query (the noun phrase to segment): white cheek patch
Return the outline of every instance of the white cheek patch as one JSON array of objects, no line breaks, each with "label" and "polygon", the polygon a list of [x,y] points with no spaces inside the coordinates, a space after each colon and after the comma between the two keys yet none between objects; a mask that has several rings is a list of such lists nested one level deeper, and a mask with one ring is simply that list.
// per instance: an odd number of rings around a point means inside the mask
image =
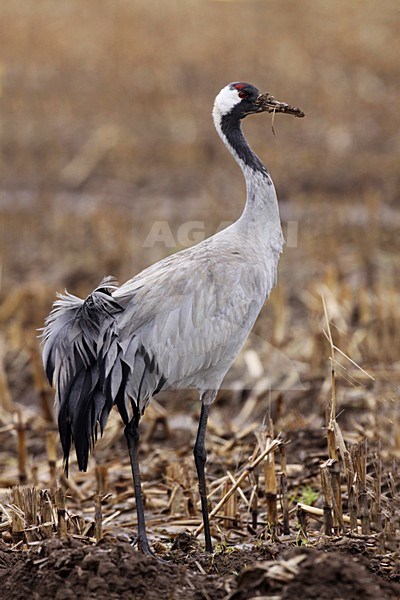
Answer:
[{"label": "white cheek patch", "polygon": [[235,105],[239,103],[241,99],[238,94],[238,90],[229,88],[231,86],[227,86],[222,89],[215,99],[214,110],[218,111],[221,116],[223,116],[231,111]]}]

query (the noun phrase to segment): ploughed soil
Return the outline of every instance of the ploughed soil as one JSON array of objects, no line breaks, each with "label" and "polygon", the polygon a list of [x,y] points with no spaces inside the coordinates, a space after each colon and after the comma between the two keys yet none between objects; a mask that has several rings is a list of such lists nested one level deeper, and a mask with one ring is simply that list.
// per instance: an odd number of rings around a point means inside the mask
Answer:
[{"label": "ploughed soil", "polygon": [[400,567],[385,572],[380,561],[369,555],[365,541],[354,539],[340,539],[340,545],[332,541],[319,548],[305,547],[290,547],[277,544],[260,543],[251,548],[218,550],[213,556],[206,555],[188,535],[182,534],[176,540],[170,552],[164,556],[164,562],[142,555],[126,541],[107,537],[94,546],[72,538],[64,540],[55,539],[46,541],[28,551],[12,550],[0,541],[0,564],[1,596],[3,600],[34,598],[64,600],[71,598],[141,598],[159,600],[168,598],[219,599],[241,600],[260,597],[286,600],[295,598],[340,600],[398,599],[400,595]]}]

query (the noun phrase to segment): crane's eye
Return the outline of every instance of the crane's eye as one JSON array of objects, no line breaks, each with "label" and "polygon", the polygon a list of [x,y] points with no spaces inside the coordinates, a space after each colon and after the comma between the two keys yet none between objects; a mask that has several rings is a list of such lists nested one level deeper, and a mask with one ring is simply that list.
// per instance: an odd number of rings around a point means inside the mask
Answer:
[{"label": "crane's eye", "polygon": [[243,99],[244,97],[245,99],[248,95],[248,93],[242,90],[238,92],[238,96]]}]

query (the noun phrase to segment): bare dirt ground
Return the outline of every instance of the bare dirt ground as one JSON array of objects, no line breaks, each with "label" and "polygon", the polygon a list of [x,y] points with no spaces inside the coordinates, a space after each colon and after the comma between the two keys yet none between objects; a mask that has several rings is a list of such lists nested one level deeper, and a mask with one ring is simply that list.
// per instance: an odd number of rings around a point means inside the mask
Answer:
[{"label": "bare dirt ground", "polygon": [[[400,598],[400,514],[398,461],[400,454],[399,155],[398,0],[356,3],[283,0],[279,2],[196,2],[184,3],[115,2],[2,2],[0,25],[1,154],[0,237],[0,598],[96,598],[293,599]],[[241,173],[216,136],[210,118],[212,98],[225,83],[245,79],[306,111],[306,119],[275,118],[273,135],[269,118],[245,122],[246,136],[267,165],[276,183],[287,244],[279,266],[279,281],[212,408],[207,441],[210,509],[222,505],[211,521],[215,554],[204,554],[199,503],[192,452],[199,412],[198,398],[190,392],[156,397],[143,418],[140,455],[149,535],[154,553],[165,562],[141,556],[134,545],[136,517],[129,462],[119,416],[112,412],[103,438],[98,442],[87,473],[79,473],[73,459],[68,480],[63,472],[53,411],[53,394],[44,378],[37,335],[58,289],[85,297],[107,273],[123,281],[158,259],[198,241],[239,216],[244,201]],[[273,439],[278,448],[252,468]],[[165,232],[162,241],[152,242],[153,225]]]},{"label": "bare dirt ground", "polygon": [[47,540],[38,551],[12,552],[4,543],[0,547],[0,574],[2,578],[2,595],[3,599],[52,598],[59,600],[71,598],[113,598],[129,597],[154,599],[163,598],[176,598],[245,600],[260,597],[289,599],[299,596],[311,599],[397,599],[400,594],[400,583],[394,583],[395,574],[390,578],[379,572],[363,541],[348,540],[339,546],[331,541],[318,548],[289,548],[283,544],[259,544],[247,550],[234,549],[230,552],[221,552],[211,557],[202,552],[191,543],[180,544],[178,540],[162,563],[141,555],[129,543],[106,537],[94,547],[77,540]]}]

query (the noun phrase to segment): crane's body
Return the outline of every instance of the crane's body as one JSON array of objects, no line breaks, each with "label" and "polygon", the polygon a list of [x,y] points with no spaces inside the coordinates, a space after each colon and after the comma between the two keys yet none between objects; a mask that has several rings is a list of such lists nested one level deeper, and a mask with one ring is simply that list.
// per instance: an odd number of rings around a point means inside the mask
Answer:
[{"label": "crane's body", "polygon": [[[209,407],[215,397],[224,377],[244,343],[266,299],[275,283],[278,259],[283,247],[283,239],[275,190],[266,168],[248,146],[240,127],[240,120],[248,113],[274,109],[302,116],[298,110],[260,95],[250,84],[230,84],[217,96],[213,112],[215,126],[220,136],[240,166],[246,179],[247,197],[245,208],[240,218],[231,226],[195,246],[168,257],[151,266],[121,286],[108,277],[85,301],[68,294],[59,296],[47,321],[44,333],[43,361],[50,381],[55,387],[60,434],[66,462],[74,440],[79,467],[86,471],[89,452],[96,438],[98,423],[103,431],[112,406],[116,404],[123,419],[131,460],[138,514],[139,543],[143,551],[150,553],[145,528],[137,453],[139,420],[152,396],[162,390],[196,388],[200,393],[202,408],[195,450],[206,538],[206,550],[212,550],[208,518],[204,472],[205,455],[205,434]],[[236,113],[245,93],[252,97],[253,111]]]}]

